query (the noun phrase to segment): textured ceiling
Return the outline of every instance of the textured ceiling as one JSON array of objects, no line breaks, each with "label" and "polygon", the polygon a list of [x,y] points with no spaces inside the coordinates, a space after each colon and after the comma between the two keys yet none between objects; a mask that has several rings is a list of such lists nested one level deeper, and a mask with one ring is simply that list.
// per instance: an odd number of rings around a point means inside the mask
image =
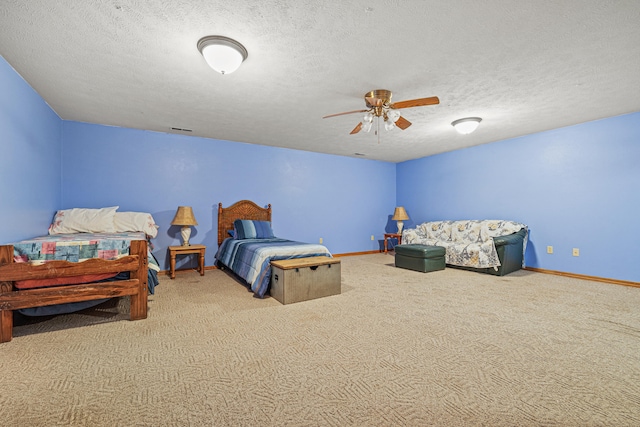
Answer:
[{"label": "textured ceiling", "polygon": [[[0,5],[0,53],[63,119],[173,133],[172,127],[192,130],[189,135],[350,156],[362,153],[366,158],[397,162],[640,110],[640,0],[539,0],[533,1],[497,0],[388,0],[312,1],[290,0],[102,0],[1,0]],[[358,114],[322,119],[326,115],[365,108],[363,94],[373,89],[390,89],[394,101],[439,96],[441,104],[402,110],[403,116],[414,124],[407,129],[385,131],[348,135],[362,117]],[[237,72],[223,76],[208,68],[195,45],[205,35],[224,35],[238,40],[248,49],[249,57]],[[474,134],[458,135],[449,123],[466,116],[482,116],[483,122]]]}]

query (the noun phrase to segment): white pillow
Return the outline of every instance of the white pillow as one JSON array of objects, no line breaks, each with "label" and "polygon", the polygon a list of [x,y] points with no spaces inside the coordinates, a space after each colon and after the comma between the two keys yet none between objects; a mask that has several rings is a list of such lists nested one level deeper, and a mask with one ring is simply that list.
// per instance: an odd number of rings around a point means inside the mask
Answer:
[{"label": "white pillow", "polygon": [[115,233],[114,218],[118,206],[97,209],[76,208],[57,211],[52,224],[49,228],[49,235],[68,233],[79,233],[83,232],[94,233]]},{"label": "white pillow", "polygon": [[154,238],[157,236],[157,229],[159,228],[156,224],[151,214],[142,212],[115,212],[114,220],[115,232],[142,231],[146,233],[149,237]]}]

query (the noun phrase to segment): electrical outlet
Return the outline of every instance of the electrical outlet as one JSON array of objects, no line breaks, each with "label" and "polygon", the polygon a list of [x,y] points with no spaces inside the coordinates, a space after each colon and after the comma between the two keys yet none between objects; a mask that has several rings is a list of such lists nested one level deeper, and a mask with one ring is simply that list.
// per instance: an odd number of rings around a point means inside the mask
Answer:
[{"label": "electrical outlet", "polygon": [[323,239],[321,236],[319,239],[319,243],[322,244],[323,243]]},{"label": "electrical outlet", "polygon": [[374,235],[371,235],[371,240],[374,241],[375,239]]},{"label": "electrical outlet", "polygon": [[578,257],[580,255],[579,250],[578,248],[573,248],[572,252],[573,256]]},{"label": "electrical outlet", "polygon": [[549,254],[553,254],[553,246],[547,246],[547,253]]}]

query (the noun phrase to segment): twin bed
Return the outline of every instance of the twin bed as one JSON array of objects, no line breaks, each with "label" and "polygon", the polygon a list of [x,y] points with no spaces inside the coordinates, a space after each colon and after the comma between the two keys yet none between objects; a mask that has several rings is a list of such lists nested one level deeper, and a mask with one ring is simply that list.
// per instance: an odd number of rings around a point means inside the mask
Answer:
[{"label": "twin bed", "polygon": [[[72,312],[95,305],[113,297],[130,296],[130,320],[146,319],[147,315],[147,299],[157,282],[157,272],[159,268],[149,250],[148,234],[157,231],[151,215],[143,213],[124,213],[118,217],[121,222],[113,228],[115,207],[107,210],[83,210],[85,215],[87,211],[92,211],[94,228],[98,216],[106,232],[88,233],[71,220],[81,218],[70,210],[58,212],[50,230],[51,235],[26,240],[9,245],[0,245],[0,342],[9,342],[13,335],[13,312],[18,311],[27,315],[46,315]],[[67,213],[67,222],[62,220],[61,212]],[[77,227],[68,229],[63,226],[72,224]],[[139,228],[144,231],[123,231]]]},{"label": "twin bed", "polygon": [[[96,258],[80,262],[62,261],[58,260],[36,265],[28,262],[15,262],[13,245],[0,246],[0,308],[0,342],[7,342],[12,339],[13,317],[13,310],[28,309],[54,305],[106,299],[124,296],[130,296],[130,320],[146,319],[147,315],[148,267],[147,240],[131,240],[129,246],[129,255],[112,260],[107,260]],[[129,272],[129,279],[91,283],[69,284],[40,287],[20,288],[14,283],[50,280],[60,283],[60,279],[97,275],[116,275],[123,272]]]},{"label": "twin bed", "polygon": [[271,205],[263,208],[248,200],[242,200],[226,208],[222,208],[222,202],[218,207],[218,251],[215,256],[218,267],[229,269],[244,282],[258,298],[263,298],[268,293],[271,275],[271,260],[278,260],[322,256],[333,257],[324,245],[297,242],[276,237],[271,229]]}]

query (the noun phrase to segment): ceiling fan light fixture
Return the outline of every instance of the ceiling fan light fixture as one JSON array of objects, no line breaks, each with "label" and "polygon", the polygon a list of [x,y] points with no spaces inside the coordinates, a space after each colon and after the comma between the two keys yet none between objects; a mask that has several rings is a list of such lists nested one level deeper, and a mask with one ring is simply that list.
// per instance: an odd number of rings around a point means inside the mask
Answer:
[{"label": "ceiling fan light fixture", "polygon": [[469,134],[476,130],[482,120],[481,118],[477,117],[471,117],[467,118],[464,118],[453,121],[451,124],[460,134]]},{"label": "ceiling fan light fixture", "polygon": [[385,130],[389,131],[393,129],[395,127],[395,123],[390,119],[388,119],[384,121],[384,124]]},{"label": "ceiling fan light fixture", "polygon": [[400,112],[399,112],[396,110],[390,109],[387,114],[387,116],[390,121],[394,123],[398,120],[400,116]]},{"label": "ceiling fan light fixture", "polygon": [[216,71],[222,74],[229,74],[237,70],[245,59],[249,56],[245,47],[238,42],[230,38],[222,36],[207,36],[200,39],[197,44],[198,49],[201,53],[209,66]]},{"label": "ceiling fan light fixture", "polygon": [[363,125],[362,129],[366,132],[370,132],[370,131],[372,127],[372,121],[368,121],[370,122],[364,122]]}]

